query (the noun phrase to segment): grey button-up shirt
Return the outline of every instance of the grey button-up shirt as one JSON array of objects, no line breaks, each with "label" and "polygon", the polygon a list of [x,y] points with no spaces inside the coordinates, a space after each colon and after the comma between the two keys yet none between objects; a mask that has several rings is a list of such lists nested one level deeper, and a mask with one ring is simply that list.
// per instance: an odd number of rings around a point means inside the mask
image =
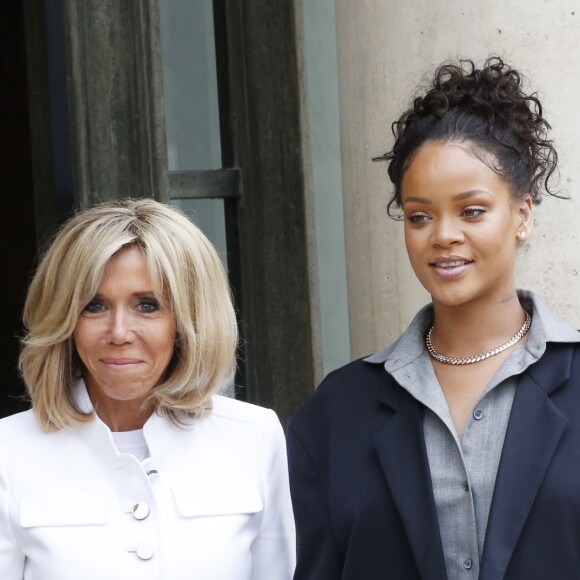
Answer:
[{"label": "grey button-up shirt", "polygon": [[548,342],[580,343],[580,334],[551,310],[533,292],[519,291],[518,295],[524,307],[532,316],[532,324],[527,341],[513,350],[486,387],[465,426],[462,440],[457,434],[447,402],[436,377],[431,360],[424,346],[424,335],[433,319],[432,306],[428,305],[419,312],[403,335],[390,347],[367,358],[368,362],[381,363],[400,385],[424,406],[423,428],[441,537],[449,580],[477,579],[495,481],[517,383],[517,376],[542,356]]}]

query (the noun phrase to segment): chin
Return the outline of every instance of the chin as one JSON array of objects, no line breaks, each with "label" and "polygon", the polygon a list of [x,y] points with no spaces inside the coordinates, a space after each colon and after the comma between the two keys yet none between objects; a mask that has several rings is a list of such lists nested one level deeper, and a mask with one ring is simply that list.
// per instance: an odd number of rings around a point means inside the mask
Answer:
[{"label": "chin", "polygon": [[437,291],[433,292],[428,289],[430,293],[433,304],[434,303],[450,307],[456,306],[457,307],[472,302],[476,297],[472,293],[463,291],[449,291],[445,292]]}]

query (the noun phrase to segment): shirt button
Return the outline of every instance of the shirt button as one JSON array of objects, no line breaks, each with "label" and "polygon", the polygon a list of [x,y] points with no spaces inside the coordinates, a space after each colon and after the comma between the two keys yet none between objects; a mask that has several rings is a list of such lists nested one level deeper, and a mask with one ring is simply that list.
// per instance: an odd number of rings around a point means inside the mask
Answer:
[{"label": "shirt button", "polygon": [[465,559],[463,563],[463,567],[467,570],[471,569],[473,564],[471,559]]},{"label": "shirt button", "polygon": [[484,412],[478,409],[473,412],[473,416],[475,420],[481,420],[484,416]]},{"label": "shirt button", "polygon": [[463,482],[463,487],[464,491],[468,492],[469,490],[469,483],[466,481]]},{"label": "shirt button", "polygon": [[133,516],[136,520],[143,520],[148,517],[150,513],[150,509],[148,505],[144,502],[139,502],[133,506],[131,512]]},{"label": "shirt button", "polygon": [[151,559],[154,555],[154,550],[152,545],[147,543],[142,543],[137,546],[136,551],[137,556],[142,560],[147,560]]}]

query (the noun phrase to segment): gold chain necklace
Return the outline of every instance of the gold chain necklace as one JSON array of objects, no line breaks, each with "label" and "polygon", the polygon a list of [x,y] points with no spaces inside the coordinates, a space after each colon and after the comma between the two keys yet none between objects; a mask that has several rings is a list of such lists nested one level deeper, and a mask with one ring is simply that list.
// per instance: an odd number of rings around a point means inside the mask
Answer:
[{"label": "gold chain necklace", "polygon": [[464,365],[477,363],[500,353],[519,342],[525,336],[529,330],[531,325],[531,316],[526,312],[526,318],[524,324],[516,334],[509,340],[505,343],[481,354],[469,357],[449,357],[436,351],[432,344],[431,336],[434,326],[433,324],[429,330],[425,338],[425,342],[428,353],[434,359],[444,364],[457,365]]}]

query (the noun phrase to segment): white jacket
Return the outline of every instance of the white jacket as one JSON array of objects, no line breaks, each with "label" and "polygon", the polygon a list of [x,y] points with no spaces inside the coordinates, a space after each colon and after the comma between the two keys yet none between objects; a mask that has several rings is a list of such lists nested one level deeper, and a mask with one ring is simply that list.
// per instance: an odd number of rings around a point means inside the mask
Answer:
[{"label": "white jacket", "polygon": [[[118,453],[108,427],[97,417],[83,427],[47,433],[40,429],[31,410],[0,420],[0,580],[181,580],[290,580],[295,564],[295,533],[289,493],[286,455],[282,427],[273,411],[216,395],[213,412],[181,430],[154,413],[143,428],[151,457],[140,463],[133,455]],[[83,383],[77,387],[77,398],[83,410],[93,409]]]}]

